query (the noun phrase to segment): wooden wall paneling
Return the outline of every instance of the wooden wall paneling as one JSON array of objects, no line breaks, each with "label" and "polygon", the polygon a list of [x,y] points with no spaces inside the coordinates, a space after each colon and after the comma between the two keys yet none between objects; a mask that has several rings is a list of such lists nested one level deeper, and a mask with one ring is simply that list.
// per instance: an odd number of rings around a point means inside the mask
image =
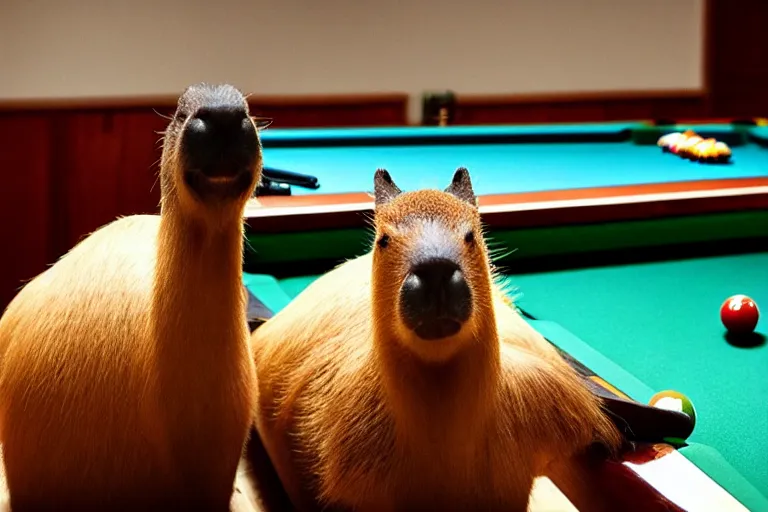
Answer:
[{"label": "wooden wall paneling", "polygon": [[113,220],[119,210],[119,181],[118,172],[123,135],[116,128],[118,115],[108,109],[84,111],[61,111],[54,113],[53,159],[51,169],[52,190],[51,207],[55,213],[51,236],[56,256],[62,255],[86,236],[101,226]]},{"label": "wooden wall paneling", "polygon": [[44,270],[51,261],[52,255],[48,237],[49,225],[52,215],[50,196],[49,172],[51,157],[51,141],[52,129],[50,117],[42,113],[19,113],[0,116],[0,225],[0,312],[4,309],[23,284]]},{"label": "wooden wall paneling", "polygon": [[707,36],[706,43],[708,57],[705,69],[710,90],[714,115],[718,117],[768,117],[768,42],[766,32],[768,25],[768,0],[708,0],[705,32]]},{"label": "wooden wall paneling", "polygon": [[249,97],[252,114],[272,118],[276,127],[321,127],[400,126],[408,123],[408,108],[409,96],[404,93],[381,94],[324,95],[307,97],[265,97],[253,96]]},{"label": "wooden wall paneling", "polygon": [[[405,93],[367,93],[361,94],[267,96],[250,95],[249,100],[252,114],[275,118],[280,127],[373,126],[387,126],[407,124],[409,96]],[[155,97],[58,99],[0,100],[0,112],[57,111],[135,110],[156,111],[171,115],[176,107],[177,97],[168,96]]]},{"label": "wooden wall paneling", "polygon": [[637,91],[635,92],[531,95],[457,95],[456,124],[552,123],[563,122],[598,122],[661,118],[666,117],[676,118],[707,117],[708,113],[705,91]]},{"label": "wooden wall paneling", "polygon": [[[36,275],[90,233],[121,215],[158,212],[160,193],[157,177],[160,154],[160,133],[167,127],[167,120],[158,114],[172,115],[176,102],[176,97],[155,98],[108,98],[0,102],[0,137],[1,171],[11,176],[0,190],[5,220],[3,238],[14,244],[14,253],[4,253],[0,275],[0,307],[12,297],[22,280]],[[407,124],[408,95],[396,93],[299,97],[250,97],[253,113],[276,119],[275,126],[290,127],[328,126],[386,126]]]},{"label": "wooden wall paneling", "polygon": [[[118,196],[113,215],[125,215],[155,213],[159,213],[160,191],[159,175],[163,133],[169,121],[153,109],[131,109],[119,113],[115,120],[115,127],[120,143],[119,160],[116,167]],[[168,110],[173,113],[172,109],[158,109],[157,111],[164,114]]]}]

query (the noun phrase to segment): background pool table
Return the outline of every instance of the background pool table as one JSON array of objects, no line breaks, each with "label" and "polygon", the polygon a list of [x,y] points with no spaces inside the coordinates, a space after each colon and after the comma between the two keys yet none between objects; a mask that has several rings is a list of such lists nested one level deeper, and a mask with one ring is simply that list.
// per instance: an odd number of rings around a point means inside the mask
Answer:
[{"label": "background pool table", "polygon": [[[768,136],[764,127],[730,124],[655,126],[644,122],[596,125],[419,128],[375,130],[279,130],[264,132],[265,165],[316,176],[321,184],[317,190],[294,188],[292,197],[260,197],[261,206],[247,210],[248,240],[246,282],[257,294],[275,288],[270,307],[279,309],[318,275],[342,260],[363,253],[370,242],[370,190],[374,169],[387,167],[401,188],[445,187],[457,166],[469,167],[497,263],[535,328],[630,397],[645,403],[657,390],[674,389],[690,396],[699,414],[695,431],[681,453],[751,510],[768,510],[768,343],[768,213]],[[691,163],[660,151],[654,144],[661,133],[690,127],[728,142],[733,148],[733,160],[728,166]],[[719,306],[729,295],[748,293],[764,308],[757,335],[744,344],[729,343],[719,319]],[[674,495],[675,475],[657,478]],[[696,496],[678,496],[683,504]]]},{"label": "background pool table", "polygon": [[[720,179],[768,177],[768,127],[734,123],[708,124],[661,125],[623,123],[612,123],[477,127],[471,126],[352,129],[276,129],[263,132],[265,166],[316,176],[321,186],[317,189],[292,188],[295,195],[342,194],[370,190],[372,169],[385,167],[405,189],[445,187],[451,172],[458,166],[466,166],[472,175],[477,194],[516,193],[566,189]],[[734,146],[735,155],[730,165],[699,165],[671,155],[661,155],[656,143],[659,134],[691,128],[704,137],[712,136]]]}]

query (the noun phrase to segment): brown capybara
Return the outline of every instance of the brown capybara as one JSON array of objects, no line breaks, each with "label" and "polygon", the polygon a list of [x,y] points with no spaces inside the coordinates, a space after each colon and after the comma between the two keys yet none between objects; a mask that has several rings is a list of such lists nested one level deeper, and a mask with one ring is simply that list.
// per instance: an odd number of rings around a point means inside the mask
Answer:
[{"label": "brown capybara", "polygon": [[0,319],[0,432],[11,506],[14,512],[47,509],[88,511],[157,510],[228,511],[240,456],[252,422],[252,409],[256,384],[245,316],[245,296],[242,281],[243,211],[262,173],[261,143],[244,96],[232,86],[199,84],[188,88],[179,99],[177,109],[165,133],[161,165],[161,214],[124,217],[94,232],[19,292]]},{"label": "brown capybara", "polygon": [[469,172],[460,168],[446,191],[426,190],[402,192],[383,169],[375,174],[375,243],[370,253],[345,263],[319,278],[280,312],[254,332],[251,339],[259,385],[256,424],[266,448],[295,506],[302,511],[325,509],[365,511],[446,510],[526,511],[533,483],[551,461],[574,454],[597,442],[612,450],[620,445],[621,436],[574,371],[512,308],[495,282]]}]

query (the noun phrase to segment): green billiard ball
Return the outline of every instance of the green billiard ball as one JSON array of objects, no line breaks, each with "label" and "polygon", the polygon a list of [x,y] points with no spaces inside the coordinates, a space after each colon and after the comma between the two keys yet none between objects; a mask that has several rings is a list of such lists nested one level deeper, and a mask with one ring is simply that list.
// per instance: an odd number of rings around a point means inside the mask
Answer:
[{"label": "green billiard ball", "polygon": [[684,413],[690,417],[694,425],[696,421],[696,412],[692,401],[685,395],[676,391],[666,390],[655,394],[650,400],[649,405],[655,407],[663,409],[676,411]]}]

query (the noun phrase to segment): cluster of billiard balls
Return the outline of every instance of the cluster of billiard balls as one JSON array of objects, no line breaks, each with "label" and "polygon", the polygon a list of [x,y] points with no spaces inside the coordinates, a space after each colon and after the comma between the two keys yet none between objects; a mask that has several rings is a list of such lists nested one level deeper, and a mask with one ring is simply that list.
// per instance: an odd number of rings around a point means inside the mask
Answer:
[{"label": "cluster of billiard balls", "polygon": [[732,153],[730,147],[726,144],[713,138],[703,138],[692,130],[688,130],[684,132],[675,132],[667,134],[659,138],[657,144],[664,152],[668,152],[689,160],[705,163],[725,163],[730,159]]},{"label": "cluster of billiard balls", "polygon": [[[737,335],[747,335],[753,332],[757,325],[759,317],[759,309],[754,300],[744,295],[735,295],[730,297],[722,304],[720,312],[721,320],[728,332]],[[655,394],[650,400],[649,405],[660,408],[684,413],[690,417],[695,425],[696,412],[692,401],[685,395],[676,391],[666,390]]]}]

